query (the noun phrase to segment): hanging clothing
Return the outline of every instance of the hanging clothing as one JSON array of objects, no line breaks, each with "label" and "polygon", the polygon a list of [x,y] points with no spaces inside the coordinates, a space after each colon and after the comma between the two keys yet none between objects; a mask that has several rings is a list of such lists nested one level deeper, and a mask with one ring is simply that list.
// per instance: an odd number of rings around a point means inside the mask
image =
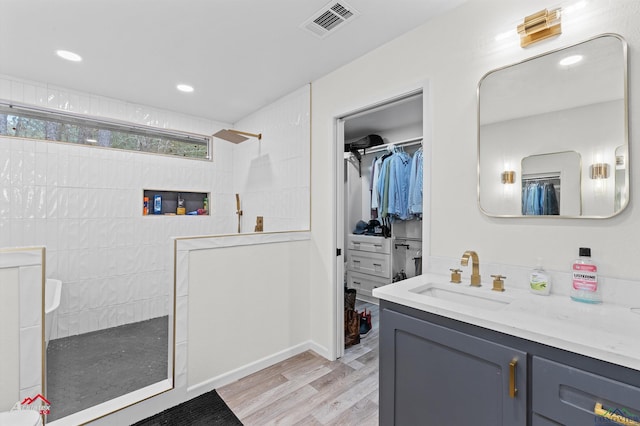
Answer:
[{"label": "hanging clothing", "polygon": [[559,215],[559,207],[556,193],[554,184],[550,182],[544,183],[544,185],[541,203],[542,207],[542,215]]},{"label": "hanging clothing", "polygon": [[388,213],[389,215],[402,220],[406,220],[410,218],[408,210],[409,192],[409,181],[411,166],[411,157],[401,149],[390,158],[389,163],[389,181]]},{"label": "hanging clothing", "polygon": [[378,219],[381,220],[387,216],[388,191],[388,182],[387,178],[388,174],[388,160],[394,153],[388,153],[381,157],[378,161],[380,161],[380,164],[378,168],[378,176],[376,185],[377,191],[377,199]]},{"label": "hanging clothing", "polygon": [[409,213],[415,215],[421,215],[423,212],[423,151],[420,147],[414,154],[412,160],[410,172],[408,209]]},{"label": "hanging clothing", "polygon": [[383,158],[381,157],[375,159],[372,166],[373,170],[372,175],[370,187],[371,189],[371,202],[372,218],[380,217],[379,216],[378,210],[380,206],[379,197],[378,184],[380,171],[383,160]]},{"label": "hanging clothing", "polygon": [[526,184],[522,191],[522,215],[559,215],[559,205],[558,203],[554,185],[552,182],[534,181]]},{"label": "hanging clothing", "polygon": [[[409,212],[409,200],[410,192],[409,188],[412,181],[411,174],[413,163],[412,157],[402,149],[394,148],[391,152],[377,161],[380,161],[378,176],[374,188],[377,189],[377,197],[372,197],[377,200],[378,214],[378,219],[382,221],[384,218],[407,220],[411,218],[413,214]],[[416,191],[420,194],[419,201],[421,210],[422,177],[419,177],[420,185],[417,185],[418,177],[413,184],[417,187]],[[416,176],[422,176],[422,172],[416,171]]]}]

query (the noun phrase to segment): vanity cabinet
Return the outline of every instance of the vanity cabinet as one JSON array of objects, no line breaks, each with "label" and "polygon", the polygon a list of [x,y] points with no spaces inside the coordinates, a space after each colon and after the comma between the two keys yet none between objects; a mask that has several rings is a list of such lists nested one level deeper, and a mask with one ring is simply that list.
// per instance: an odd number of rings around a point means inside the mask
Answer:
[{"label": "vanity cabinet", "polygon": [[527,389],[525,385],[527,357],[525,353],[514,348],[453,330],[429,322],[384,308],[381,313],[380,346],[380,425],[463,425],[526,426]]},{"label": "vanity cabinet", "polygon": [[356,289],[358,296],[364,300],[375,300],[372,295],[372,289],[391,283],[391,244],[390,240],[380,236],[358,235],[349,235],[347,239],[347,287]]},{"label": "vanity cabinet", "polygon": [[[578,354],[390,302],[380,300],[380,425],[502,425],[509,426],[594,425],[617,424],[605,419],[603,415],[621,416],[629,420],[618,424],[640,425],[640,371],[631,369]],[[601,404],[600,416],[593,412]]]}]

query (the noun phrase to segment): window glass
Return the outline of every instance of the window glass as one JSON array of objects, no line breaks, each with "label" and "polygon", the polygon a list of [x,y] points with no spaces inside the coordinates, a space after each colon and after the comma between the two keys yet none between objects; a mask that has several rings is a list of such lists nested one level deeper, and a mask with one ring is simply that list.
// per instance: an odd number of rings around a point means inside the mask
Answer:
[{"label": "window glass", "polygon": [[118,149],[202,159],[210,159],[210,138],[206,136],[172,131],[139,125],[101,120],[70,113],[4,104],[0,104],[0,135],[35,139],[56,141]]}]

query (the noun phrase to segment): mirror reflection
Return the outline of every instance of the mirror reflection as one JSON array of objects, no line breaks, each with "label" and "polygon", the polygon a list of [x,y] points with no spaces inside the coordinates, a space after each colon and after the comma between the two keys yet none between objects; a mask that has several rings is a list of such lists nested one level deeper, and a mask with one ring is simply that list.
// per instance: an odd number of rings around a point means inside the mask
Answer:
[{"label": "mirror reflection", "polygon": [[480,81],[478,90],[479,116],[478,142],[479,204],[482,211],[489,216],[508,217],[571,217],[604,218],[613,216],[625,208],[628,202],[629,168],[627,122],[626,43],[619,35],[605,34],[567,48],[558,50],[512,65],[489,72]]}]

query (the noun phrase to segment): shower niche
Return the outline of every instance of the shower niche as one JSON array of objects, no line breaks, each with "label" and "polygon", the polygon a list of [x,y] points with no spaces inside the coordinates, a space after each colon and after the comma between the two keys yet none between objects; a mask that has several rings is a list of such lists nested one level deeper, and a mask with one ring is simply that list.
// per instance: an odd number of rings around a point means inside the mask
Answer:
[{"label": "shower niche", "polygon": [[[198,216],[209,215],[209,207],[210,193],[204,192],[165,190],[143,189],[142,214],[151,216],[156,215],[181,215]],[[160,196],[159,209],[156,209],[155,201],[157,196]],[[183,207],[183,213],[178,213],[178,207]],[[179,200],[181,200],[181,205],[179,206]]]}]

